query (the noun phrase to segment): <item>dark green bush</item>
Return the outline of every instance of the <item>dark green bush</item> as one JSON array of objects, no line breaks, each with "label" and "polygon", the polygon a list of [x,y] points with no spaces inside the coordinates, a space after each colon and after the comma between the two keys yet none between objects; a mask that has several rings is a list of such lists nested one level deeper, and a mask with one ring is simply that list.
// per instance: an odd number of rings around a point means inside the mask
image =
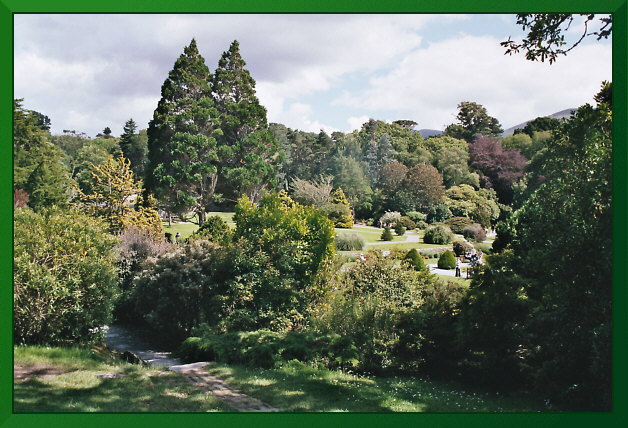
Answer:
[{"label": "dark green bush", "polygon": [[442,222],[451,217],[452,215],[450,210],[448,206],[444,204],[440,204],[430,208],[427,214],[426,222],[430,224],[438,222]]},{"label": "dark green bush", "polygon": [[354,233],[339,233],[335,239],[336,245],[336,249],[340,251],[348,251],[361,250],[365,247],[365,242],[363,238],[359,235]]},{"label": "dark green bush", "polygon": [[476,242],[483,242],[486,238],[486,233],[483,227],[476,223],[469,226],[464,227],[462,233],[465,238],[470,239]]},{"label": "dark green bush", "polygon": [[453,234],[449,228],[445,226],[441,225],[433,225],[428,227],[425,231],[424,236],[424,242],[432,244],[449,244],[453,239]]},{"label": "dark green bush", "polygon": [[381,235],[380,239],[383,241],[392,241],[393,239],[393,235],[391,230],[388,226],[384,228],[384,230]]},{"label": "dark green bush", "polygon": [[455,267],[456,259],[455,254],[451,251],[448,250],[443,252],[439,258],[438,263],[438,268],[443,269],[452,269]]},{"label": "dark green bush", "polygon": [[454,233],[458,234],[462,234],[464,228],[473,224],[474,222],[470,219],[466,217],[452,217],[444,221],[444,222]]},{"label": "dark green bush", "polygon": [[473,248],[474,247],[464,241],[454,241],[452,245],[453,246],[453,250],[456,256],[460,256],[465,254]]},{"label": "dark green bush", "polygon": [[225,245],[232,241],[233,231],[225,221],[220,216],[209,216],[201,227],[192,234],[189,239],[191,241],[199,239],[204,239],[223,245]]},{"label": "dark green bush", "polygon": [[406,227],[402,224],[398,222],[394,229],[396,234],[399,236],[400,236],[404,235],[406,231]]},{"label": "dark green bush", "polygon": [[232,364],[241,364],[253,367],[271,368],[296,359],[305,362],[316,362],[321,363],[330,368],[349,368],[357,365],[360,357],[360,351],[353,343],[352,339],[335,334],[320,334],[308,332],[288,332],[282,333],[265,330],[261,330],[246,332],[235,332],[223,334],[212,334],[206,325],[193,332],[199,337],[188,337],[179,348],[178,355],[184,362],[203,361],[214,361]]},{"label": "dark green bush", "polygon": [[24,208],[16,210],[14,218],[13,301],[13,340],[17,344],[62,345],[88,343],[101,339],[101,335],[92,332],[111,321],[114,299],[117,293],[116,257],[114,251],[116,239],[107,233],[107,227],[103,222],[74,210],[65,211],[57,208],[43,209],[38,213]]},{"label": "dark green bush", "polygon": [[416,249],[411,249],[404,258],[415,270],[419,271],[427,269],[423,258]]}]

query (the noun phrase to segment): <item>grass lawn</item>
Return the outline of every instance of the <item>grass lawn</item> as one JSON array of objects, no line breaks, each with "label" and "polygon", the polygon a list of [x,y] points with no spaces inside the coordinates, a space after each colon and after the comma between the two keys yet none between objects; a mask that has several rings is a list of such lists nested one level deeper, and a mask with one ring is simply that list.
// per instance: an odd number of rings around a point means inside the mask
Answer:
[{"label": "grass lawn", "polygon": [[177,232],[181,234],[181,239],[184,239],[190,236],[193,232],[197,230],[199,226],[195,224],[181,223],[173,223],[172,226],[168,226],[168,222],[164,222],[163,225],[164,232],[172,233],[173,239]]},{"label": "grass lawn", "polygon": [[[337,235],[342,233],[351,234],[356,234],[363,238],[367,244],[375,242],[385,242],[380,239],[383,229],[371,228],[366,229],[362,228],[347,229],[341,228],[334,228]],[[387,241],[390,242],[403,242],[408,238],[404,235],[402,236],[398,236],[393,232],[393,241]]]},{"label": "grass lawn", "polygon": [[[176,373],[141,367],[125,363],[113,363],[87,349],[30,347],[14,347],[15,372],[21,374],[14,382],[14,412],[218,412],[233,411],[211,394],[207,394]],[[412,377],[367,377],[323,369],[315,369],[295,360],[280,368],[262,369],[216,364],[209,366],[206,370],[246,393],[286,412],[485,412],[544,410],[540,404],[521,398],[499,396],[491,393],[466,391],[455,385]],[[23,379],[36,372],[37,377]]]},{"label": "grass lawn", "polygon": [[[163,222],[164,232],[172,233],[173,238],[178,231],[182,239],[189,237],[193,232],[197,230],[199,226],[195,224],[185,223],[173,223],[172,226],[168,226],[168,222]],[[235,227],[235,224],[233,220],[234,212],[208,212],[206,217],[217,216],[222,218],[230,227]]]},{"label": "grass lawn", "polygon": [[[70,348],[14,347],[15,362],[14,371],[23,375],[27,379],[14,379],[14,412],[218,412],[231,411],[228,407],[215,397],[204,393],[179,374],[172,372],[162,372],[158,370],[125,363],[114,363],[96,355],[88,349]],[[30,373],[38,373],[40,376],[28,378]]]},{"label": "grass lawn", "polygon": [[210,373],[223,379],[240,390],[284,411],[293,412],[481,412],[526,411],[543,410],[540,405],[521,398],[506,398],[494,394],[464,391],[459,386],[412,377],[388,377],[358,376],[338,371],[313,368],[297,361],[293,361],[280,368],[270,369],[258,369],[218,364],[206,368]]}]

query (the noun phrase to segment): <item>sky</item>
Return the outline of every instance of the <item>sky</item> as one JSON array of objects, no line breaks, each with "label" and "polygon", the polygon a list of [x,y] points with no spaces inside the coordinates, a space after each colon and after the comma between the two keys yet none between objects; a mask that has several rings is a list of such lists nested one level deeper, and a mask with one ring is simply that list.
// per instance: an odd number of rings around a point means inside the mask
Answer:
[{"label": "sky", "polygon": [[[508,56],[499,43],[509,38],[520,39],[523,35],[514,15],[426,15],[422,14],[348,15],[211,15],[62,15],[15,14],[14,19],[14,98],[24,98],[23,106],[50,116],[53,135],[68,129],[93,137],[107,126],[118,136],[127,120],[132,118],[140,129],[147,128],[160,97],[161,86],[184,48],[194,37],[209,69],[213,72],[221,55],[237,39],[247,67],[255,81],[258,98],[268,113],[268,121],[305,131],[350,132],[371,118],[387,121],[412,119],[422,128],[442,130],[454,121],[460,101],[472,101],[483,105],[490,115],[497,118],[505,129],[531,119],[592,102],[603,80],[611,80],[611,41],[588,38],[566,56],[552,64],[526,61],[523,54]],[[568,37],[577,37],[584,27],[576,21],[569,30]]]}]

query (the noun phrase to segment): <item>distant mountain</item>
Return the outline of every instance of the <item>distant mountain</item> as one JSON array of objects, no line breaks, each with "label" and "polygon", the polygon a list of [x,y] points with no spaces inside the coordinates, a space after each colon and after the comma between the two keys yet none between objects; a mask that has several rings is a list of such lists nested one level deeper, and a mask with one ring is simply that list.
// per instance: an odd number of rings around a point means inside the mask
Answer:
[{"label": "distant mountain", "polygon": [[430,129],[419,129],[418,131],[424,139],[429,137],[442,135],[443,133],[443,131],[436,130]]},{"label": "distant mountain", "polygon": [[[556,119],[569,118],[573,112],[577,110],[576,108],[570,108],[555,113],[547,116],[548,117]],[[524,128],[528,122],[534,119],[529,120],[524,122],[507,129],[506,129],[502,135],[502,137],[513,135],[515,130]]]}]

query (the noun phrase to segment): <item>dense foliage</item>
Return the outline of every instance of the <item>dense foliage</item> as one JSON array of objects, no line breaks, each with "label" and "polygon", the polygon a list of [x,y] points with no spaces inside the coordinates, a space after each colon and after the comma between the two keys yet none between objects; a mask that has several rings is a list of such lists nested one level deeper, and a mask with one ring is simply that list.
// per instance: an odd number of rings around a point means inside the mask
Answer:
[{"label": "dense foliage", "polygon": [[94,330],[111,321],[114,300],[117,290],[116,258],[113,250],[116,240],[107,234],[105,225],[97,220],[73,210],[65,211],[55,208],[42,209],[38,214],[24,207],[15,212],[14,231],[14,319],[13,330],[15,343],[49,345],[87,343],[101,338]]},{"label": "dense foliage", "polygon": [[263,329],[282,331],[293,328],[305,322],[309,306],[314,303],[325,293],[326,285],[321,276],[328,266],[334,253],[334,232],[332,223],[315,209],[295,203],[284,195],[269,194],[262,197],[259,206],[251,203],[245,195],[238,204],[235,217],[236,227],[231,242],[226,241],[225,234],[219,234],[220,245],[201,240],[195,240],[175,251],[153,260],[138,279],[134,291],[135,307],[138,317],[147,322],[163,338],[181,340],[191,333],[192,328],[206,322],[215,332]]},{"label": "dense foliage", "polygon": [[425,230],[423,239],[425,243],[434,244],[448,244],[452,242],[454,236],[451,230],[446,226],[438,224],[430,226]]}]

